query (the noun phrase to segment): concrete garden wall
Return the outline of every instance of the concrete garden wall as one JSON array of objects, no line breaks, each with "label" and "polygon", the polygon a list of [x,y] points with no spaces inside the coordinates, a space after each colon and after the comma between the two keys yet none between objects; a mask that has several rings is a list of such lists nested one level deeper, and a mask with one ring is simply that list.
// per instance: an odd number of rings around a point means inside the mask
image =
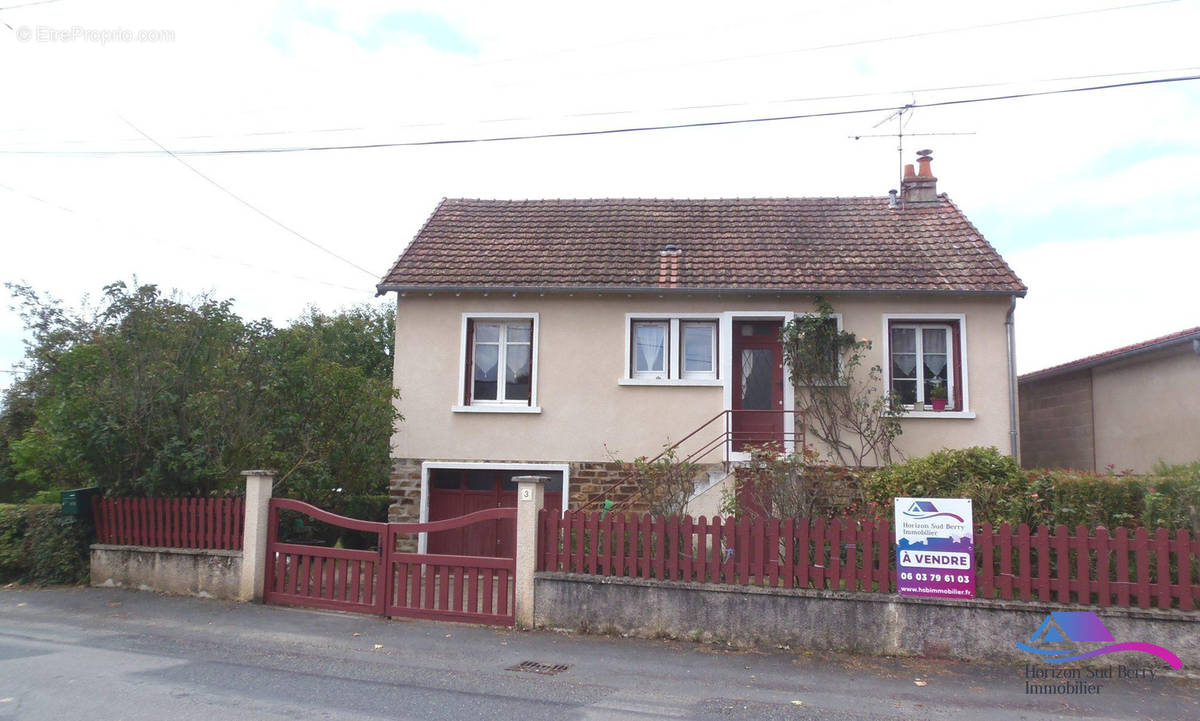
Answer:
[{"label": "concrete garden wall", "polygon": [[[1088,610],[1097,612],[1117,642],[1136,641],[1160,645],[1177,654],[1187,668],[1200,668],[1200,614],[1195,612],[1119,609],[1005,601],[918,599],[889,594],[841,593],[612,578],[545,572],[536,574],[535,624],[540,627],[707,641],[724,641],[737,645],[789,645],[798,648],[891,655],[915,655],[1023,663],[1037,660],[1014,646],[1019,641],[1026,641],[1050,611]],[[1162,665],[1163,661],[1144,653],[1124,652],[1096,657],[1095,664]]]},{"label": "concrete garden wall", "polygon": [[101,544],[92,544],[91,549],[91,585],[96,586],[117,587],[232,600],[238,598],[242,569],[242,551],[190,549]]}]

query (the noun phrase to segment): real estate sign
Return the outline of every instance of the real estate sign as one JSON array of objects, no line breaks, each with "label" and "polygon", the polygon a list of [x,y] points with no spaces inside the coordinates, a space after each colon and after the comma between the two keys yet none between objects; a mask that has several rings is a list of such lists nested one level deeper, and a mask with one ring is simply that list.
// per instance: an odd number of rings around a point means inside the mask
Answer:
[{"label": "real estate sign", "polygon": [[972,499],[912,498],[895,498],[895,511],[897,588],[900,595],[953,598],[973,598],[975,594],[975,571],[973,543]]}]

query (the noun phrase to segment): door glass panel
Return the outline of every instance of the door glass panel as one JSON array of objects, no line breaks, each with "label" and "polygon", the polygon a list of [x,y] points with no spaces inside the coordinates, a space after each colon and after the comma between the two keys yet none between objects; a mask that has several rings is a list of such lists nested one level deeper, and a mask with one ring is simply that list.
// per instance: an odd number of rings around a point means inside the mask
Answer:
[{"label": "door glass panel", "polygon": [[475,349],[474,364],[474,387],[472,397],[476,400],[497,400],[497,385],[498,345],[477,344]]},{"label": "door glass panel", "polygon": [[493,323],[482,323],[476,322],[475,327],[475,342],[490,342],[495,343],[499,341],[499,324]]},{"label": "door glass panel", "polygon": [[518,476],[532,475],[549,477],[550,479],[545,485],[544,490],[548,492],[562,492],[563,486],[562,471],[530,470],[522,471],[504,471],[503,477],[502,491],[515,492],[518,488],[518,484],[512,479]]},{"label": "door glass panel", "polygon": [[683,344],[684,356],[683,371],[688,372],[711,372],[713,368],[713,336],[715,328],[712,324],[684,324],[683,329]]},{"label": "door glass panel", "polygon": [[474,491],[491,491],[495,490],[496,472],[488,470],[469,470],[465,472],[466,478],[466,489]]},{"label": "door glass panel", "polygon": [[892,390],[900,398],[900,402],[904,404],[912,404],[916,402],[916,380],[898,380],[894,379],[892,383]]},{"label": "door glass panel", "polygon": [[772,378],[773,374],[773,352],[768,349],[743,349],[741,353],[742,374],[741,383],[741,409],[773,410]]},{"label": "door glass panel", "polygon": [[431,483],[433,488],[443,490],[459,490],[461,481],[461,472],[457,470],[447,469],[435,469],[431,471]]},{"label": "door glass panel", "polygon": [[634,333],[635,345],[635,370],[641,372],[663,371],[665,367],[665,356],[666,328],[663,324],[636,324]]},{"label": "door glass panel", "polygon": [[507,339],[509,343],[530,343],[532,334],[532,323],[514,323],[508,325]]},{"label": "door glass panel", "polygon": [[528,401],[530,397],[531,379],[530,346],[526,344],[508,344],[506,348],[506,373],[505,400],[515,400]]}]

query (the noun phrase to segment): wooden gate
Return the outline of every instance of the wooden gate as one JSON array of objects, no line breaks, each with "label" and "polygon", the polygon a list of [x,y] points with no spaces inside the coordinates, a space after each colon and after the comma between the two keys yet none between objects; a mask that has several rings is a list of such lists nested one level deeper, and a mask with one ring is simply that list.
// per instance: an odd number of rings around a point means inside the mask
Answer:
[{"label": "wooden gate", "polygon": [[[264,602],[395,616],[506,625],[513,625],[515,559],[511,557],[490,557],[408,553],[395,550],[403,537],[410,534],[450,530],[497,519],[516,519],[516,508],[492,508],[456,518],[424,523],[382,523],[347,518],[296,500],[274,498],[270,500],[267,551],[267,574]],[[359,550],[279,541],[279,511],[290,510],[342,529],[377,534],[375,549]]]}]

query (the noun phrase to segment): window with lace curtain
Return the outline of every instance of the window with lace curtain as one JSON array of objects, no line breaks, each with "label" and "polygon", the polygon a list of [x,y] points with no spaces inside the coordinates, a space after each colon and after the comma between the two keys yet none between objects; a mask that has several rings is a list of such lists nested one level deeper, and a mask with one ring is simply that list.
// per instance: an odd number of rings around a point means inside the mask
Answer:
[{"label": "window with lace curtain", "polygon": [[942,322],[914,322],[892,321],[889,326],[889,365],[890,387],[904,405],[927,404],[937,395],[936,389],[945,389],[946,410],[962,409],[960,376],[957,370],[959,354],[957,324]]}]

